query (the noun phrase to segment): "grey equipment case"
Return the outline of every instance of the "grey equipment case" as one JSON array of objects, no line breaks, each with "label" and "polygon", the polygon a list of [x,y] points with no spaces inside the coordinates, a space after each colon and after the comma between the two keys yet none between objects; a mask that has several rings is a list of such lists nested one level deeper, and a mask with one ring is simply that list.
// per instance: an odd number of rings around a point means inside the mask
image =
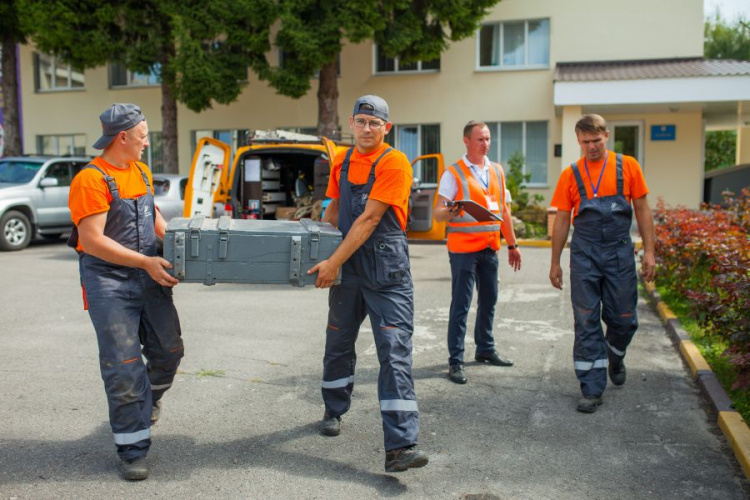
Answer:
[{"label": "grey equipment case", "polygon": [[[216,219],[197,216],[193,218],[174,218],[168,223],[164,240],[164,256],[173,266],[169,272],[181,281],[211,285],[218,283],[287,284],[300,287],[314,283],[318,274],[308,275],[307,271],[320,262],[330,257],[342,240],[342,234],[330,224],[304,219],[296,221],[231,219],[228,215]],[[335,283],[340,283],[340,274]]]}]

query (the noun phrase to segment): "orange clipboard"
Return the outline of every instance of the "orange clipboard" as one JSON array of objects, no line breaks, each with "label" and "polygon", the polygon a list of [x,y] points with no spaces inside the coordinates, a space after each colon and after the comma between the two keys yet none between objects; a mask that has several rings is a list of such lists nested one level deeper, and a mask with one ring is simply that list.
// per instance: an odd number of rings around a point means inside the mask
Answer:
[{"label": "orange clipboard", "polygon": [[461,209],[465,211],[473,217],[479,222],[484,222],[497,221],[502,222],[503,218],[498,214],[491,212],[481,205],[471,200],[458,200],[446,203],[446,206],[450,206],[457,205],[461,207]]}]

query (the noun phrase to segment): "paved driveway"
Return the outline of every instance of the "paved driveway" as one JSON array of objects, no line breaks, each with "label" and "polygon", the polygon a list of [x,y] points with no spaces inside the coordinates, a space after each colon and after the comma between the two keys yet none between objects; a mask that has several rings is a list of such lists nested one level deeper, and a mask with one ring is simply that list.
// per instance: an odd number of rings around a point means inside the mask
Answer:
[{"label": "paved driveway", "polygon": [[[655,317],[640,301],[641,327],[628,354],[628,383],[606,391],[604,404],[596,414],[586,415],[574,411],[579,392],[572,366],[572,315],[568,288],[562,294],[547,285],[549,249],[523,248],[524,269],[515,275],[504,265],[496,330],[501,352],[516,360],[515,368],[498,368],[467,363],[468,385],[458,386],[447,381],[446,335],[451,278],[444,247],[437,245],[411,245],[416,292],[414,371],[422,424],[421,447],[431,455],[428,467],[399,474],[384,474],[381,426],[376,393],[378,365],[369,324],[366,320],[358,342],[357,382],[352,410],[344,418],[342,435],[331,439],[316,434],[316,423],[324,411],[319,391],[328,293],[311,288],[179,284],[174,296],[183,324],[186,354],[174,386],[167,394],[150,455],[152,477],[138,484],[119,480],[97,359],[96,341],[88,317],[81,309],[76,257],[61,243],[36,244],[21,252],[0,254],[0,354],[0,499],[145,497],[166,498],[373,498],[382,497],[454,499],[743,499],[750,491],[722,435],[706,414],[698,391]],[[467,339],[467,358],[473,360],[473,343]]]}]

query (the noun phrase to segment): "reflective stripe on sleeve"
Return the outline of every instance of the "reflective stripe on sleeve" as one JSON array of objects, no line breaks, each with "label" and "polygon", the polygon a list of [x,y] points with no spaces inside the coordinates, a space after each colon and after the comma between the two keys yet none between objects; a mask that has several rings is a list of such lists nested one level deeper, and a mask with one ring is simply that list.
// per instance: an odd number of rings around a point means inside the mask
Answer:
[{"label": "reflective stripe on sleeve", "polygon": [[417,404],[417,400],[409,400],[396,399],[392,400],[380,400],[380,407],[381,411],[411,411],[415,412],[418,411]]},{"label": "reflective stripe on sleeve", "polygon": [[133,444],[146,439],[150,438],[150,428],[148,428],[143,430],[131,433],[113,433],[115,444],[120,445],[126,445]]},{"label": "reflective stripe on sleeve", "polygon": [[342,388],[354,382],[354,375],[351,376],[331,381],[327,381],[323,380],[322,383],[322,389],[329,389]]},{"label": "reflective stripe on sleeve", "polygon": [[608,364],[608,359],[599,359],[593,362],[587,361],[574,361],[575,370],[582,371],[588,371],[592,369],[601,368],[606,368]]}]

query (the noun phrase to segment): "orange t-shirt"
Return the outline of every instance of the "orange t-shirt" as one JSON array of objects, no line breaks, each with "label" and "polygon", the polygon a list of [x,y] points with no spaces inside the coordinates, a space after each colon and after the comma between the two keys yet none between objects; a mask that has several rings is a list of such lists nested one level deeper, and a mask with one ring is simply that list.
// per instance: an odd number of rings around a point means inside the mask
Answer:
[{"label": "orange t-shirt", "polygon": [[[69,206],[73,223],[78,225],[81,220],[91,215],[109,211],[112,198],[103,175],[98,170],[88,167],[75,176],[71,184],[69,195]],[[108,163],[100,157],[96,157],[91,163],[115,179],[121,198],[137,198],[147,193],[138,165],[148,177],[150,185],[153,186],[152,174],[149,168],[143,163],[131,163],[128,169],[119,169]],[[84,251],[80,241],[76,250]]]},{"label": "orange t-shirt", "polygon": [[[573,218],[577,214],[580,203],[580,197],[574,172],[569,165],[562,171],[550,205],[564,211],[573,211]],[[649,192],[640,166],[636,159],[630,156],[623,155],[623,193],[628,202],[643,197]],[[617,195],[616,172],[616,152],[607,151],[608,157],[606,167],[602,177],[598,192],[599,197]],[[576,162],[588,197],[593,198],[593,187],[596,187],[605,160],[595,162],[588,162],[588,168],[591,178],[587,174],[583,157]]]},{"label": "orange t-shirt", "polygon": [[[400,151],[394,149],[380,160],[375,169],[375,181],[368,197],[392,206],[402,229],[406,230],[408,211],[408,205],[413,179],[412,167],[407,157]],[[355,148],[350,158],[348,178],[351,184],[367,184],[372,164],[389,146],[384,144],[376,150],[367,154],[360,154]],[[326,194],[330,198],[339,199],[341,169],[347,150],[343,150],[336,155]]]}]

